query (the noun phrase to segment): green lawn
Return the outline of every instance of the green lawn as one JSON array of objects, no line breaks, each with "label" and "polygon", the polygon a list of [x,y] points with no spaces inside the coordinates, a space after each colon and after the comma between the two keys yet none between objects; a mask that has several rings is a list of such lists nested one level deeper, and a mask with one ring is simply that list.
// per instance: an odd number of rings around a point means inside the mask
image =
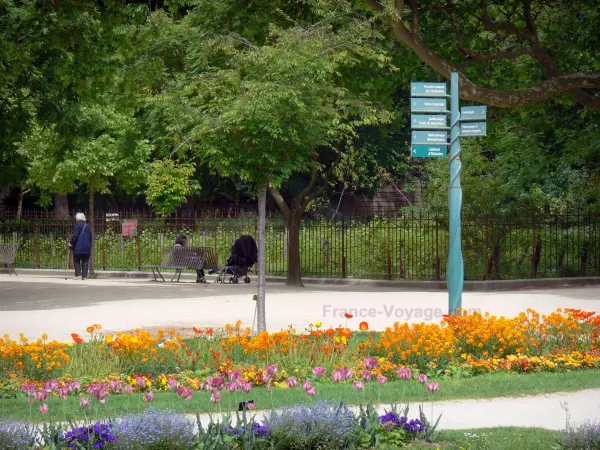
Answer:
[{"label": "green lawn", "polygon": [[440,431],[438,442],[434,443],[415,443],[407,447],[413,450],[430,450],[434,449],[447,450],[462,449],[479,450],[550,450],[558,441],[559,432],[539,428],[500,427],[496,428],[489,428],[455,431]]},{"label": "green lawn", "polygon": [[[516,374],[507,373],[484,375],[468,378],[441,380],[441,389],[434,394],[427,393],[423,386],[414,381],[394,381],[381,386],[371,382],[363,392],[354,391],[349,385],[315,384],[318,394],[313,398],[343,401],[349,405],[373,402],[384,404],[398,404],[406,402],[476,398],[488,398],[502,396],[515,396],[579,390],[590,388],[600,388],[600,370],[595,369],[561,373]],[[271,395],[265,388],[256,388],[250,394],[222,392],[221,411],[235,411],[239,401],[254,400],[258,409],[268,409],[305,401],[309,398],[299,386],[295,390],[275,388]],[[195,392],[192,400],[183,402],[173,393],[155,393],[153,408],[168,408],[182,410],[188,413],[216,412],[219,408],[209,402],[209,394],[205,392]],[[141,395],[137,394],[130,397],[118,395],[108,397],[104,406],[93,400],[89,415],[96,418],[120,415],[127,412],[141,410],[144,406]],[[31,410],[25,398],[0,400],[0,417],[9,417],[34,421],[43,420],[36,403]],[[82,411],[77,397],[72,397],[67,400],[49,399],[48,404],[49,409],[46,420],[69,420],[82,418]]]}]

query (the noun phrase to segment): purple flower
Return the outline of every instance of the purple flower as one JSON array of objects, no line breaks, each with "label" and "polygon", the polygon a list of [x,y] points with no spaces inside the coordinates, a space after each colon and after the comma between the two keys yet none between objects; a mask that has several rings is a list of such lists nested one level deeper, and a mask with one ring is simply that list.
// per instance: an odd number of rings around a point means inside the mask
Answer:
[{"label": "purple flower", "polygon": [[420,374],[417,378],[418,383],[421,384],[425,384],[428,380],[428,378],[426,374]]},{"label": "purple flower", "polygon": [[341,370],[337,370],[333,372],[331,377],[333,382],[336,383],[338,383],[344,380],[344,374]]},{"label": "purple flower", "polygon": [[239,370],[236,370],[228,372],[228,377],[230,382],[236,382],[240,379],[241,375],[241,371]]},{"label": "purple flower", "polygon": [[324,367],[318,366],[314,366],[316,367],[313,367],[312,371],[315,377],[322,377],[326,374],[326,370]]},{"label": "purple flower", "polygon": [[27,394],[35,394],[35,393],[37,389],[35,385],[31,384],[26,384],[22,386],[22,391]]},{"label": "purple flower", "polygon": [[396,372],[399,378],[399,379],[406,380],[410,380],[412,377],[412,373],[410,369],[406,368],[399,368]]},{"label": "purple flower", "polygon": [[247,393],[251,392],[252,390],[252,383],[248,382],[244,382],[241,386],[241,388],[242,392]]},{"label": "purple flower", "polygon": [[353,388],[358,391],[364,390],[364,388],[365,388],[363,383],[359,381],[354,381],[353,384]]},{"label": "purple flower", "polygon": [[136,378],[135,384],[138,389],[142,389],[145,388],[147,383],[146,382],[145,378],[144,378],[140,376]]},{"label": "purple flower", "polygon": [[66,400],[68,397],[69,391],[67,386],[64,386],[60,388],[57,393],[58,398],[61,399]]},{"label": "purple flower", "polygon": [[308,380],[307,380],[303,382],[302,386],[305,391],[307,391],[313,388],[312,382]]},{"label": "purple flower", "polygon": [[76,428],[64,434],[61,438],[65,443],[67,448],[72,449],[86,448],[101,449],[105,448],[106,444],[115,440],[114,436],[111,432],[109,424],[103,424],[98,422],[93,425],[85,427]]},{"label": "purple flower", "polygon": [[221,392],[217,391],[214,391],[211,395],[210,402],[216,404],[220,402],[221,400]]},{"label": "purple flower", "polygon": [[170,390],[174,390],[176,391],[179,387],[179,383],[174,379],[169,379],[167,383],[167,388]]},{"label": "purple flower", "polygon": [[149,391],[145,393],[143,397],[144,401],[148,404],[154,400],[154,395],[152,391]]},{"label": "purple flower", "polygon": [[296,388],[298,384],[297,380],[295,378],[291,377],[287,379],[286,378],[286,383],[289,388],[292,389]]},{"label": "purple flower", "polygon": [[368,370],[372,370],[376,367],[378,362],[377,358],[371,357],[369,358],[368,358],[363,361],[363,366]]},{"label": "purple flower", "polygon": [[363,370],[362,375],[361,374],[363,380],[367,382],[371,380],[372,376],[372,373],[368,370],[364,369],[366,370]]},{"label": "purple flower", "polygon": [[130,395],[133,394],[133,390],[132,386],[128,385],[126,385],[122,388],[121,392],[126,395]]},{"label": "purple flower", "polygon": [[208,386],[213,389],[220,390],[224,389],[225,384],[225,380],[221,377],[218,376],[214,377],[208,377],[207,380]]},{"label": "purple flower", "polygon": [[113,392],[115,392],[121,389],[122,385],[120,381],[116,380],[111,380],[109,383],[109,389]]},{"label": "purple flower", "polygon": [[81,388],[80,382],[78,381],[73,381],[69,383],[67,385],[70,392],[79,392]]},{"label": "purple flower", "polygon": [[177,389],[177,395],[184,400],[191,400],[193,396],[193,391],[190,389],[182,386]]},{"label": "purple flower", "polygon": [[383,376],[384,375],[379,375],[376,380],[378,384],[382,385],[386,383],[387,381],[387,377]]},{"label": "purple flower", "polygon": [[276,365],[268,365],[266,368],[267,373],[272,376],[273,376],[277,373],[278,369],[278,366]]},{"label": "purple flower", "polygon": [[84,409],[86,409],[90,407],[90,401],[88,398],[84,397],[80,397],[80,407]]},{"label": "purple flower", "polygon": [[435,382],[431,382],[433,383],[428,383],[425,385],[427,390],[432,393],[439,390],[440,386],[439,383]]}]

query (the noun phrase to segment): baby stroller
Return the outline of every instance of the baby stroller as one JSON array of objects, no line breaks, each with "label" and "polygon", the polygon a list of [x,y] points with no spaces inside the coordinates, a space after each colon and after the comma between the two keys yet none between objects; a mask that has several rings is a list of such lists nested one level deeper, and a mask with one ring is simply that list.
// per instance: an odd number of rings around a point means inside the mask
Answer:
[{"label": "baby stroller", "polygon": [[250,279],[247,272],[257,263],[258,249],[255,241],[250,235],[242,235],[236,240],[232,246],[229,258],[225,266],[221,268],[218,276],[216,282],[224,283],[227,276],[230,276],[229,283],[238,283],[239,279],[244,277],[244,283],[250,283]]}]

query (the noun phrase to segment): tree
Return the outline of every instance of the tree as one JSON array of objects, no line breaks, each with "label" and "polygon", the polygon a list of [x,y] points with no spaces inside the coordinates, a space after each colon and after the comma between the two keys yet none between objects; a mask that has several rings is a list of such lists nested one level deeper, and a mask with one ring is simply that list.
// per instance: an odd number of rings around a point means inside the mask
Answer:
[{"label": "tree", "polygon": [[596,25],[600,19],[600,9],[597,1],[567,0],[552,2],[541,0],[488,0],[484,1],[424,0],[363,0],[388,26],[394,36],[416,54],[420,60],[448,80],[451,72],[459,72],[461,98],[499,107],[515,107],[537,103],[563,93],[575,101],[591,108],[600,109],[600,98],[593,89],[600,88],[599,56],[592,49],[598,48],[600,41]]},{"label": "tree", "polygon": [[[73,126],[66,135],[61,133],[56,125],[46,126],[35,124],[30,131],[18,145],[20,154],[27,159],[29,167],[29,180],[33,185],[50,192],[68,193],[76,190],[79,185],[85,185],[89,198],[89,225],[94,240],[94,193],[106,193],[110,192],[112,182],[118,182],[119,186],[127,192],[134,192],[146,179],[145,164],[152,150],[151,145],[137,134],[136,123],[131,112],[118,111],[112,104],[79,104],[71,106],[76,117],[70,122]],[[89,268],[94,269],[93,245]]]}]

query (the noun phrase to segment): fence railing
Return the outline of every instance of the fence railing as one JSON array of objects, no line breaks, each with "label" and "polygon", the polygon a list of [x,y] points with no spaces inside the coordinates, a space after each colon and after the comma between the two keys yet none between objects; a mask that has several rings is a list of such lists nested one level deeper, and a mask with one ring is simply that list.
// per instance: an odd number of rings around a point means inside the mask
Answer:
[{"label": "fence railing", "polygon": [[[303,276],[379,279],[440,280],[445,279],[448,241],[448,219],[411,210],[389,218],[347,218],[343,220],[304,219],[300,233],[300,251]],[[465,264],[465,278],[471,280],[551,277],[600,276],[600,214],[578,212],[571,214],[463,217],[463,252]],[[173,244],[178,233],[185,232],[191,245],[209,246],[216,249],[221,263],[227,259],[232,243],[241,234],[256,235],[257,220],[253,215],[246,214],[231,218],[181,217],[158,219],[148,215],[132,213],[108,216],[100,213],[95,220],[95,264],[97,269],[134,271],[143,270],[146,265],[159,264],[165,247]],[[18,249],[15,267],[51,269],[65,268],[67,252],[67,241],[73,229],[74,221],[38,216],[17,220],[5,219],[0,221],[0,242],[11,243]],[[280,216],[270,216],[267,222],[266,238],[267,254],[267,274],[272,275],[286,275],[288,237],[286,222]],[[122,219],[138,219],[132,236],[122,236]]]}]

